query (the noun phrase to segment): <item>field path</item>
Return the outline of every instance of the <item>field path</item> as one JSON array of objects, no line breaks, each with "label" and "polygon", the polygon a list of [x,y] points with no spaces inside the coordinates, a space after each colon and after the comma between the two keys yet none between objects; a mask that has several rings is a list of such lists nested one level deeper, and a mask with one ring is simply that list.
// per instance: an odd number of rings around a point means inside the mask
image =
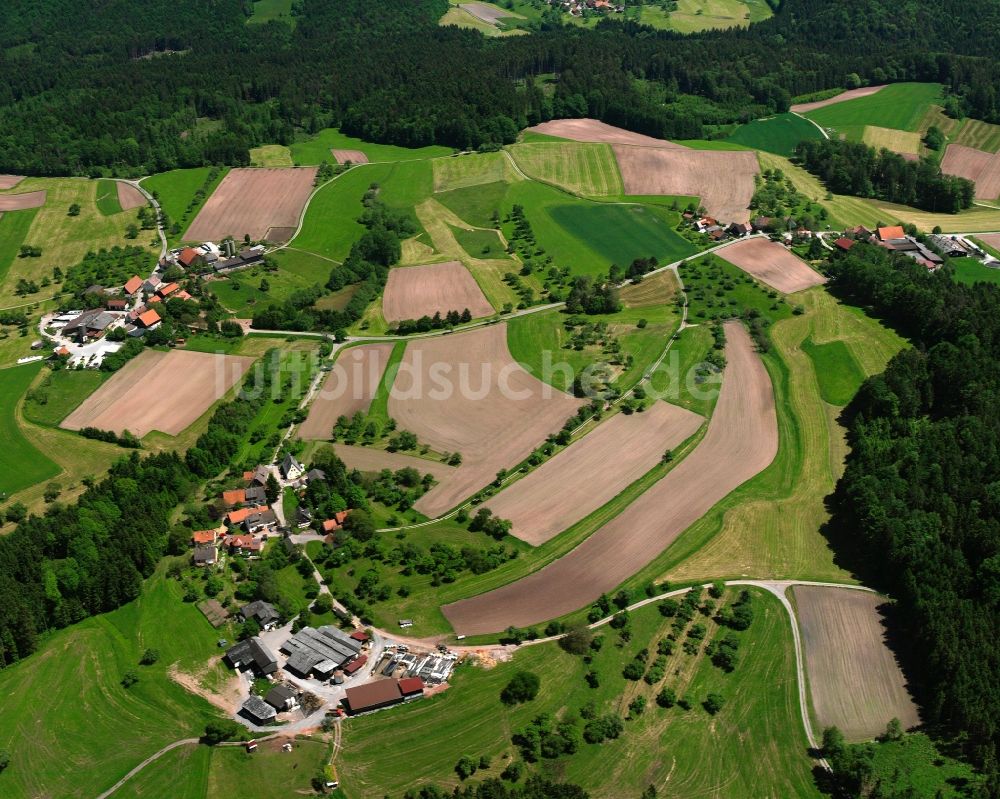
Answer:
[{"label": "field path", "polygon": [[726,367],[720,397],[704,438],[693,452],[624,511],[565,556],[526,577],[495,590],[445,606],[441,609],[457,633],[471,635],[494,633],[511,626],[525,627],[573,612],[624,582],[662,552],[688,527],[733,490],[768,466],[777,452],[778,436],[774,397],[769,375],[755,352],[748,333],[739,323],[727,323]]}]

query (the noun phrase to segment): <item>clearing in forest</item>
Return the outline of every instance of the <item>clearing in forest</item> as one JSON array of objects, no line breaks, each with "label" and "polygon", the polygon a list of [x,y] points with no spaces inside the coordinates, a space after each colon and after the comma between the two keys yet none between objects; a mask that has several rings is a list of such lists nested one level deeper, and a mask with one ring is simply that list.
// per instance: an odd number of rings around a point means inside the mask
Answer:
[{"label": "clearing in forest", "polygon": [[389,322],[418,319],[439,313],[443,316],[450,311],[464,312],[467,308],[474,319],[492,315],[494,311],[470,272],[460,261],[450,261],[444,263],[402,267],[390,269],[382,300],[383,316]]},{"label": "clearing in forest", "polygon": [[756,154],[752,151],[675,150],[619,145],[614,148],[624,183],[625,193],[631,195],[687,195],[700,196],[707,213],[722,222],[747,222],[750,217],[749,204],[755,190],[754,177],[760,171]]},{"label": "clearing in forest", "polygon": [[366,413],[376,393],[394,347],[392,341],[353,347],[341,353],[311,405],[308,416],[296,432],[299,437],[308,440],[329,440],[339,416],[350,417],[359,412]]},{"label": "clearing in forest", "polygon": [[539,381],[514,361],[508,348],[506,324],[497,324],[449,335],[409,341],[388,401],[388,416],[396,420],[398,427],[415,433],[420,441],[440,453],[460,453],[463,462],[452,477],[432,489],[417,501],[415,508],[430,517],[440,515],[492,481],[499,470],[514,467],[577,411],[582,402]]},{"label": "clearing in forest", "polygon": [[180,350],[165,352],[146,350],[127,364],[65,419],[60,426],[73,431],[89,426],[122,434],[126,429],[140,438],[154,430],[173,436],[178,435],[195,421],[239,381],[254,361],[253,357],[220,355]]},{"label": "clearing in forest", "polygon": [[881,609],[887,600],[871,592],[853,589],[798,585],[792,589],[794,596],[805,656],[813,713],[819,727],[837,726],[849,741],[869,740],[883,732],[889,721],[897,717],[905,729],[918,725],[920,721],[917,709],[906,687],[906,681],[894,655],[887,645]]},{"label": "clearing in forest", "polygon": [[497,589],[441,608],[456,633],[469,635],[495,633],[511,626],[526,627],[573,612],[612,590],[647,565],[722,498],[770,465],[778,450],[778,430],[771,380],[744,327],[736,321],[726,324],[726,365],[720,396],[704,438],[692,452],[620,514],[563,557],[524,578]]},{"label": "clearing in forest", "polygon": [[230,170],[200,211],[185,234],[185,241],[219,240],[231,235],[241,240],[248,233],[253,240],[263,240],[272,228],[296,228],[303,208],[312,191],[316,169],[311,167],[301,168],[243,168]]},{"label": "clearing in forest", "polygon": [[785,294],[797,292],[826,282],[826,278],[815,271],[782,245],[765,238],[759,237],[740,241],[725,247],[717,252],[718,256],[731,263],[767,285]]},{"label": "clearing in forest", "polygon": [[704,420],[700,415],[666,402],[656,401],[643,412],[629,415],[619,413],[484,504],[497,516],[511,521],[513,535],[535,546],[542,544],[609,501],[659,463],[666,451],[674,449],[696,432]]},{"label": "clearing in forest", "polygon": [[621,176],[611,147],[605,143],[577,142],[531,142],[509,146],[509,152],[521,170],[533,179],[552,184],[576,194],[587,196],[620,196],[624,190]]}]

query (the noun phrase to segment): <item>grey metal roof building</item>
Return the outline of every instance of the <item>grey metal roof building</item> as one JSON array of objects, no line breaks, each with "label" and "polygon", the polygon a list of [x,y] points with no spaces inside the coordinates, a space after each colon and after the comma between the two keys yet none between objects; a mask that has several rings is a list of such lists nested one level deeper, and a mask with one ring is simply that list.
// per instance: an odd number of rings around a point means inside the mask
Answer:
[{"label": "grey metal roof building", "polygon": [[329,661],[335,669],[352,659],[360,652],[361,644],[336,627],[327,625],[317,629],[306,627],[302,629],[281,647],[281,651],[289,656],[286,666],[289,670],[302,676],[307,676],[318,666],[322,665],[324,674],[333,671],[325,661]]}]

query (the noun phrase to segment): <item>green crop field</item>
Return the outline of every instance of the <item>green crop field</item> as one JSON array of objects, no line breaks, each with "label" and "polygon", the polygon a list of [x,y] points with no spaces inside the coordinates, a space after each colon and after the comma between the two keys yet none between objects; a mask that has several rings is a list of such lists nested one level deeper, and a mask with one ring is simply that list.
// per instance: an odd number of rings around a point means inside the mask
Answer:
[{"label": "green crop field", "polygon": [[985,266],[975,259],[969,258],[951,259],[951,263],[954,268],[954,276],[957,281],[971,285],[980,282],[1000,284],[1000,269]]},{"label": "green crop field", "polygon": [[30,422],[46,426],[56,426],[103,384],[111,374],[97,370],[75,370],[63,369],[49,374],[42,383],[32,391],[24,406],[24,416]]},{"label": "green crop field", "polygon": [[[591,702],[597,714],[627,715],[629,702],[641,695],[648,702],[642,715],[626,721],[620,738],[600,744],[582,742],[575,753],[526,765],[528,773],[540,773],[581,784],[594,799],[638,795],[652,783],[679,796],[725,796],[729,798],[769,796],[817,797],[798,709],[791,631],[784,611],[773,597],[752,588],[754,622],[740,637],[740,661],[730,675],[713,666],[700,646],[696,655],[684,654],[679,646],[667,659],[667,676],[651,685],[624,679],[622,669],[644,647],[656,658],[656,644],[670,632],[670,623],[652,605],[631,614],[631,641],[619,649],[617,632],[602,626],[604,645],[589,664],[551,643],[521,648],[511,661],[488,670],[460,665],[450,688],[442,694],[386,712],[345,722],[338,766],[346,795],[352,799],[386,793],[395,796],[413,785],[429,782],[448,788],[460,784],[453,767],[462,756],[491,758],[490,768],[477,772],[476,778],[496,777],[511,760],[522,761],[510,738],[543,712],[569,721]],[[542,685],[536,700],[509,708],[498,701],[501,689],[519,669],[538,674]],[[691,710],[659,707],[653,699],[664,685],[691,702]],[[712,691],[725,697],[723,710],[711,717],[700,704]],[[706,639],[723,634],[712,621],[698,617],[709,628]],[[583,677],[589,669],[597,673],[598,687],[590,688]],[[734,593],[729,590],[720,602],[731,601]]]},{"label": "green crop field", "polygon": [[826,128],[832,128],[853,138],[859,138],[864,125],[870,125],[907,131],[917,131],[931,106],[941,102],[941,85],[928,83],[899,83],[890,85],[872,95],[834,104],[808,112],[806,116]]},{"label": "green crop field", "polygon": [[[454,235],[459,245],[468,253],[477,258],[503,259],[509,257],[496,230],[468,230],[460,228],[453,228]],[[514,267],[513,260],[510,266]]]},{"label": "green crop field", "polygon": [[16,419],[16,406],[42,368],[42,364],[38,362],[27,365],[0,370],[0,441],[4,442],[0,450],[0,496],[11,494],[54,477],[59,471],[58,466],[30,443],[19,428]]},{"label": "green crop field", "polygon": [[[194,168],[179,169],[153,175],[142,180],[143,187],[149,192],[157,197],[163,211],[173,223],[179,223],[182,233],[172,235],[168,229],[168,239],[172,245],[178,243],[183,232],[193,220],[204,203],[228,172],[228,168],[220,168],[214,180],[209,181],[210,167],[198,167]],[[204,187],[204,195],[196,201],[195,194]]]},{"label": "green crop field", "polygon": [[503,207],[509,187],[509,183],[497,181],[485,184],[441,192],[435,195],[436,199],[459,217],[471,225],[486,227],[493,224],[492,215]]},{"label": "green crop field", "polygon": [[755,120],[738,128],[728,137],[728,141],[788,157],[792,155],[797,144],[802,140],[821,139],[823,134],[810,122],[790,112],[765,119]]},{"label": "green crop field", "polygon": [[610,145],[599,143],[567,142],[563,143],[523,143],[510,146],[508,150],[520,169],[531,178],[562,188],[572,193],[587,196],[619,196],[624,192],[622,180],[615,157]]},{"label": "green crop field", "polygon": [[504,152],[500,151],[488,153],[472,153],[434,159],[432,163],[435,192],[444,192],[503,181],[510,181],[518,178]]},{"label": "green crop field", "polygon": [[379,383],[368,410],[368,418],[374,421],[381,429],[389,421],[388,403],[397,372],[405,354],[406,341],[398,341],[394,346],[386,365],[382,378]]},{"label": "green crop field", "polygon": [[325,161],[332,164],[336,162],[331,152],[332,149],[348,149],[361,151],[373,162],[386,162],[428,159],[449,155],[454,151],[450,148],[436,145],[413,149],[391,145],[373,144],[346,135],[333,128],[321,130],[316,135],[294,143],[290,147],[295,165],[317,165]]},{"label": "green crop field", "polygon": [[[24,799],[45,795],[76,799],[92,799],[148,756],[174,740],[201,735],[206,723],[218,715],[205,700],[187,691],[169,677],[171,666],[193,673],[219,653],[215,643],[219,635],[193,605],[182,602],[183,588],[178,582],[164,578],[162,570],[145,584],[142,597],[109,614],[91,617],[53,635],[31,657],[0,672],[0,692],[4,697],[4,723],[0,728],[0,747],[11,753],[12,765],[0,774],[0,794],[9,799]],[[159,650],[160,660],[152,666],[139,666],[139,657],[148,646]],[[140,681],[126,690],[119,682],[126,671],[136,671]],[[44,690],[45,701],[39,701],[39,690]]]},{"label": "green crop field", "polygon": [[111,216],[122,212],[122,208],[118,200],[117,187],[117,182],[109,179],[98,180],[96,202],[98,210],[105,216]]},{"label": "green crop field", "polygon": [[35,217],[38,209],[31,209],[0,214],[0,287],[4,282],[7,275],[18,256],[19,248],[24,241]]},{"label": "green crop field", "polygon": [[809,337],[803,342],[802,347],[812,360],[818,381],[820,394],[825,402],[838,406],[844,406],[855,396],[865,377],[846,344],[839,339],[818,345]]}]

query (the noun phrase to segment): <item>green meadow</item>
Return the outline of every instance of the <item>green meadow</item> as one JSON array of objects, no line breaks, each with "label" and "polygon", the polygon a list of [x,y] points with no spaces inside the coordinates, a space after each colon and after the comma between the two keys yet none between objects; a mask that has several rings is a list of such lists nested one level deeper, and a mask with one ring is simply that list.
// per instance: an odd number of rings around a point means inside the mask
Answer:
[{"label": "green meadow", "polygon": [[755,120],[739,127],[728,137],[728,141],[790,158],[794,152],[796,145],[803,140],[822,138],[822,134],[815,125],[799,116],[790,113],[786,113],[765,119]]},{"label": "green meadow", "polygon": [[104,216],[110,216],[123,212],[118,199],[117,188],[117,182],[109,179],[102,179],[98,181],[96,203],[98,209]]},{"label": "green meadow", "polygon": [[60,468],[28,441],[18,426],[16,407],[42,368],[41,361],[0,370],[0,441],[4,442],[0,450],[0,496],[9,495],[58,475]]},{"label": "green meadow", "polygon": [[63,369],[51,372],[31,393],[24,404],[24,416],[29,422],[54,428],[105,382],[110,377],[110,373],[90,369],[84,370]]},{"label": "green meadow", "polygon": [[838,103],[807,112],[806,116],[826,128],[831,128],[853,139],[860,139],[864,126],[869,125],[906,131],[918,131],[921,123],[932,105],[940,105],[942,98],[940,85],[931,83],[899,83],[890,85],[871,95]]},{"label": "green meadow", "polygon": [[323,162],[337,163],[330,150],[335,149],[359,150],[367,156],[371,162],[392,162],[434,158],[452,154],[452,148],[435,145],[414,149],[392,145],[374,144],[342,134],[338,130],[330,128],[290,145],[293,159],[296,165],[317,165]]},{"label": "green meadow", "polygon": [[804,341],[802,347],[812,360],[814,365],[821,395],[825,402],[838,406],[844,406],[854,397],[864,380],[865,376],[845,343],[839,340],[818,344],[810,338]]},{"label": "green meadow", "polygon": [[[228,168],[219,169],[217,177],[206,185],[211,170],[210,166],[174,170],[150,176],[142,181],[142,185],[148,191],[155,194],[163,210],[172,222],[178,223],[181,228],[181,234],[175,235],[168,233],[168,240],[172,245],[179,243],[184,232],[197,215],[203,205],[228,172]],[[206,186],[204,196],[198,200],[190,211],[188,209],[196,194],[204,186]]]}]

